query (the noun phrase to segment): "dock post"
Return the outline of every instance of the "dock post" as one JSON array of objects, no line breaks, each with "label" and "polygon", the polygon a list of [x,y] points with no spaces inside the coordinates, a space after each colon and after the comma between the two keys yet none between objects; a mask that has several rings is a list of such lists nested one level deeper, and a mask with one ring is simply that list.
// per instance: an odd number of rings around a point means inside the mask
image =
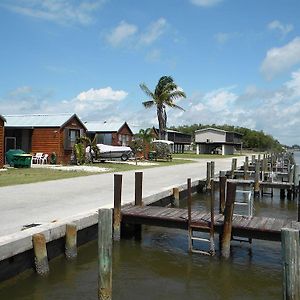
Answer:
[{"label": "dock post", "polygon": [[219,180],[220,184],[219,191],[219,213],[223,214],[224,213],[225,205],[226,186],[226,182],[227,180],[226,176],[220,174]]},{"label": "dock post", "polygon": [[211,177],[211,162],[207,162],[207,169],[206,184],[206,190],[210,190],[211,189],[210,185]]},{"label": "dock post", "polygon": [[231,177],[233,180],[234,176],[234,172],[237,168],[237,159],[235,158],[232,159],[231,170]]},{"label": "dock post", "polygon": [[143,172],[135,172],[135,205],[141,206],[143,205],[142,200],[142,188],[143,176]]},{"label": "dock post", "polygon": [[174,205],[175,207],[179,207],[180,201],[180,193],[179,188],[173,188]]},{"label": "dock post", "polygon": [[47,254],[46,241],[44,234],[38,233],[40,234],[34,234],[32,237],[33,248],[35,257],[34,262],[35,260],[35,265],[36,271],[39,275],[46,276],[49,272],[49,267]]},{"label": "dock post", "polygon": [[300,182],[299,180],[298,187],[298,217],[297,221],[300,222]]},{"label": "dock post", "polygon": [[214,236],[214,214],[215,196],[215,183],[213,179],[211,181],[211,192],[210,199],[211,197],[210,206],[211,217],[210,228],[210,253],[211,255],[215,255],[215,251]]},{"label": "dock post", "polygon": [[187,181],[187,185],[188,197],[187,201],[188,215],[188,226],[189,244],[189,252],[192,252],[192,231],[190,226],[191,222],[191,210],[192,200],[191,183],[191,178],[188,178]]},{"label": "dock post", "polygon": [[259,196],[260,186],[259,182],[260,172],[260,162],[261,161],[257,160],[255,162],[255,175],[254,192],[254,196],[257,197]]},{"label": "dock post", "polygon": [[256,156],[254,155],[251,156],[251,161],[252,165],[254,165]]},{"label": "dock post", "polygon": [[249,165],[249,160],[248,156],[245,157],[244,168],[244,179],[247,180],[249,179],[248,173]]},{"label": "dock post", "polygon": [[67,259],[73,259],[77,257],[77,228],[76,224],[72,223],[68,224],[66,224],[65,246],[65,255]]},{"label": "dock post", "polygon": [[112,213],[111,209],[100,209],[98,213],[98,219],[99,217],[98,226],[98,300],[112,300]]},{"label": "dock post", "polygon": [[227,183],[227,191],[225,208],[224,215],[223,233],[222,236],[222,249],[221,251],[222,257],[226,258],[226,259],[230,257],[230,246],[232,230],[232,222],[234,206],[236,190],[236,183],[228,182]]},{"label": "dock post", "polygon": [[300,258],[299,235],[299,230],[287,228],[282,228],[281,231],[282,253],[283,275],[283,300],[296,300],[300,299]]},{"label": "dock post", "polygon": [[210,175],[211,173],[211,179],[214,179],[215,171],[215,162],[213,161],[211,161],[211,170]]},{"label": "dock post", "polygon": [[[135,172],[135,205],[137,206],[141,206],[143,205],[142,198],[142,190],[143,176],[143,172]],[[142,236],[142,225],[140,224],[134,224],[134,234],[135,240],[141,240]]]},{"label": "dock post", "polygon": [[114,201],[113,220],[113,237],[115,241],[116,241],[120,240],[120,236],[121,216],[121,207],[122,187],[122,175],[120,174],[114,174]]}]

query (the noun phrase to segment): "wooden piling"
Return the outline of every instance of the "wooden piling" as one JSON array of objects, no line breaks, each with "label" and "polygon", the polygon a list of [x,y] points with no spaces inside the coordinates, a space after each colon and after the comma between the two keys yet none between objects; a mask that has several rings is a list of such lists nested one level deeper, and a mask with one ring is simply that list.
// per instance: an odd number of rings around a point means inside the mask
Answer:
[{"label": "wooden piling", "polygon": [[297,221],[300,222],[300,182],[299,180],[298,187],[298,216]]},{"label": "wooden piling", "polygon": [[231,170],[231,178],[233,179],[235,175],[234,176],[234,172],[237,168],[237,159],[235,158],[232,159]]},{"label": "wooden piling", "polygon": [[179,188],[175,187],[177,188],[173,188],[174,205],[175,207],[179,207],[180,201],[180,193]]},{"label": "wooden piling", "polygon": [[98,215],[98,261],[98,300],[112,300],[112,213],[111,209],[100,209]]},{"label": "wooden piling", "polygon": [[34,234],[32,237],[33,248],[35,257],[35,266],[36,272],[40,275],[44,276],[48,274],[49,272],[49,266],[48,261],[46,244],[46,240],[44,235],[39,233],[40,234]]},{"label": "wooden piling", "polygon": [[191,211],[192,199],[191,182],[191,178],[188,178],[187,181],[187,187],[188,197],[187,201],[188,211],[188,225],[189,243],[189,251],[192,252],[192,241],[191,237],[192,235],[192,231],[190,226],[191,220]]},{"label": "wooden piling", "polygon": [[224,221],[222,239],[222,252],[221,250],[222,257],[226,258],[226,259],[230,257],[230,245],[232,230],[232,221],[234,206],[236,190],[236,183],[228,182],[227,183],[227,191],[225,207],[224,214]]},{"label": "wooden piling", "polygon": [[211,181],[211,185],[210,210],[211,214],[210,231],[210,253],[211,255],[215,255],[214,237],[214,214],[215,196],[215,184],[213,178]]},{"label": "wooden piling", "polygon": [[299,235],[299,230],[284,228],[283,227],[281,231],[282,253],[283,275],[283,300],[300,300],[300,258]]},{"label": "wooden piling", "polygon": [[259,183],[260,175],[260,162],[261,161],[257,160],[255,162],[255,174],[254,191],[254,196],[258,197],[259,195],[260,187]]},{"label": "wooden piling", "polygon": [[122,188],[122,175],[120,174],[114,174],[114,201],[113,220],[113,237],[115,241],[120,240],[121,214],[121,208]]},{"label": "wooden piling", "polygon": [[143,172],[135,172],[135,205],[141,206],[143,205],[142,200],[142,188],[143,176]]},{"label": "wooden piling", "polygon": [[249,179],[248,173],[249,167],[249,160],[248,156],[245,157],[244,168],[244,179],[247,180]]},{"label": "wooden piling", "polygon": [[226,188],[226,184],[227,180],[226,176],[220,176],[219,181],[220,179],[219,196],[219,213],[223,214],[224,213],[225,205]]},{"label": "wooden piling", "polygon": [[71,224],[66,224],[65,246],[65,255],[67,259],[73,259],[77,257],[77,227],[75,223],[69,223]]},{"label": "wooden piling", "polygon": [[206,184],[206,189],[209,190],[211,189],[210,185],[211,177],[211,162],[207,162],[207,169]]},{"label": "wooden piling", "polygon": [[211,173],[211,179],[214,179],[215,171],[215,162],[213,161],[211,161],[211,170],[210,175]]}]

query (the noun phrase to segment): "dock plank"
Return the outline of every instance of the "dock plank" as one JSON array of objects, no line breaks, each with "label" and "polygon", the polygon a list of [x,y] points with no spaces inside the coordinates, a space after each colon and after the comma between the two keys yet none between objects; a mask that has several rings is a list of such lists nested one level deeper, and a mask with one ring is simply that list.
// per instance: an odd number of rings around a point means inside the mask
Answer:
[{"label": "dock plank", "polygon": [[[143,224],[180,228],[182,229],[187,228],[188,220],[187,209],[165,207],[147,206],[128,206],[122,209],[122,220],[130,223],[131,221],[136,223]],[[286,227],[294,228],[300,230],[300,222],[288,220],[265,217],[251,217],[239,215],[233,215],[233,229],[235,233],[240,234],[245,237],[257,238],[267,240],[275,240],[280,241],[281,235],[281,228]],[[209,225],[211,221],[211,214],[205,210],[193,209],[191,214],[193,225],[199,226],[199,230],[205,230]],[[224,220],[224,215],[216,213],[214,220],[214,226],[217,231],[221,233]]]}]

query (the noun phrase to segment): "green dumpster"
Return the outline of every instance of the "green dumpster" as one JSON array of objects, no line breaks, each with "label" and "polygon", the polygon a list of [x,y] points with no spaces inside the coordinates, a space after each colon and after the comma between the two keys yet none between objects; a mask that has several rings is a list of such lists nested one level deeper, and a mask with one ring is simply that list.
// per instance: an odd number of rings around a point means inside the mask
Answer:
[{"label": "green dumpster", "polygon": [[14,167],[19,168],[30,168],[31,166],[32,155],[28,154],[14,154],[13,161]]},{"label": "green dumpster", "polygon": [[5,154],[6,158],[6,163],[10,165],[10,166],[14,166],[14,155],[17,154],[24,154],[25,152],[23,150],[19,149],[12,149],[8,150]]}]

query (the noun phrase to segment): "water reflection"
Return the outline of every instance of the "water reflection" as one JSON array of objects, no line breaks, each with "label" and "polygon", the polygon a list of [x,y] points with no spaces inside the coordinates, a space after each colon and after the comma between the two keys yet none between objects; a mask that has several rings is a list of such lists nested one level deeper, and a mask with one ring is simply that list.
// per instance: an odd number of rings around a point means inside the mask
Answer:
[{"label": "water reflection", "polygon": [[[191,255],[187,252],[188,246],[187,232],[183,230],[170,229],[154,227],[143,227],[141,243],[133,239],[122,240],[114,246],[113,257],[113,300],[128,299],[132,300],[139,299],[170,299],[174,300],[191,299],[269,299],[281,299],[281,262],[280,243],[254,240],[251,246],[247,243],[232,242],[232,255],[229,261],[222,260],[219,256],[211,257],[202,256],[195,254]],[[50,264],[50,273],[48,277],[42,278],[31,272],[22,275],[16,280],[12,280],[0,285],[0,299],[31,299],[35,300],[46,299],[52,300],[61,299],[97,299],[97,245],[95,241],[79,248],[78,259],[69,263],[62,257],[54,259]],[[274,197],[265,196],[264,198],[254,200],[255,206],[255,215],[285,217],[295,221],[297,214],[296,201],[280,200],[279,193],[274,193]],[[209,209],[210,195],[193,196],[193,204],[195,208]],[[217,249],[218,241],[218,234],[215,239]],[[185,206],[184,201],[180,205]]]}]

